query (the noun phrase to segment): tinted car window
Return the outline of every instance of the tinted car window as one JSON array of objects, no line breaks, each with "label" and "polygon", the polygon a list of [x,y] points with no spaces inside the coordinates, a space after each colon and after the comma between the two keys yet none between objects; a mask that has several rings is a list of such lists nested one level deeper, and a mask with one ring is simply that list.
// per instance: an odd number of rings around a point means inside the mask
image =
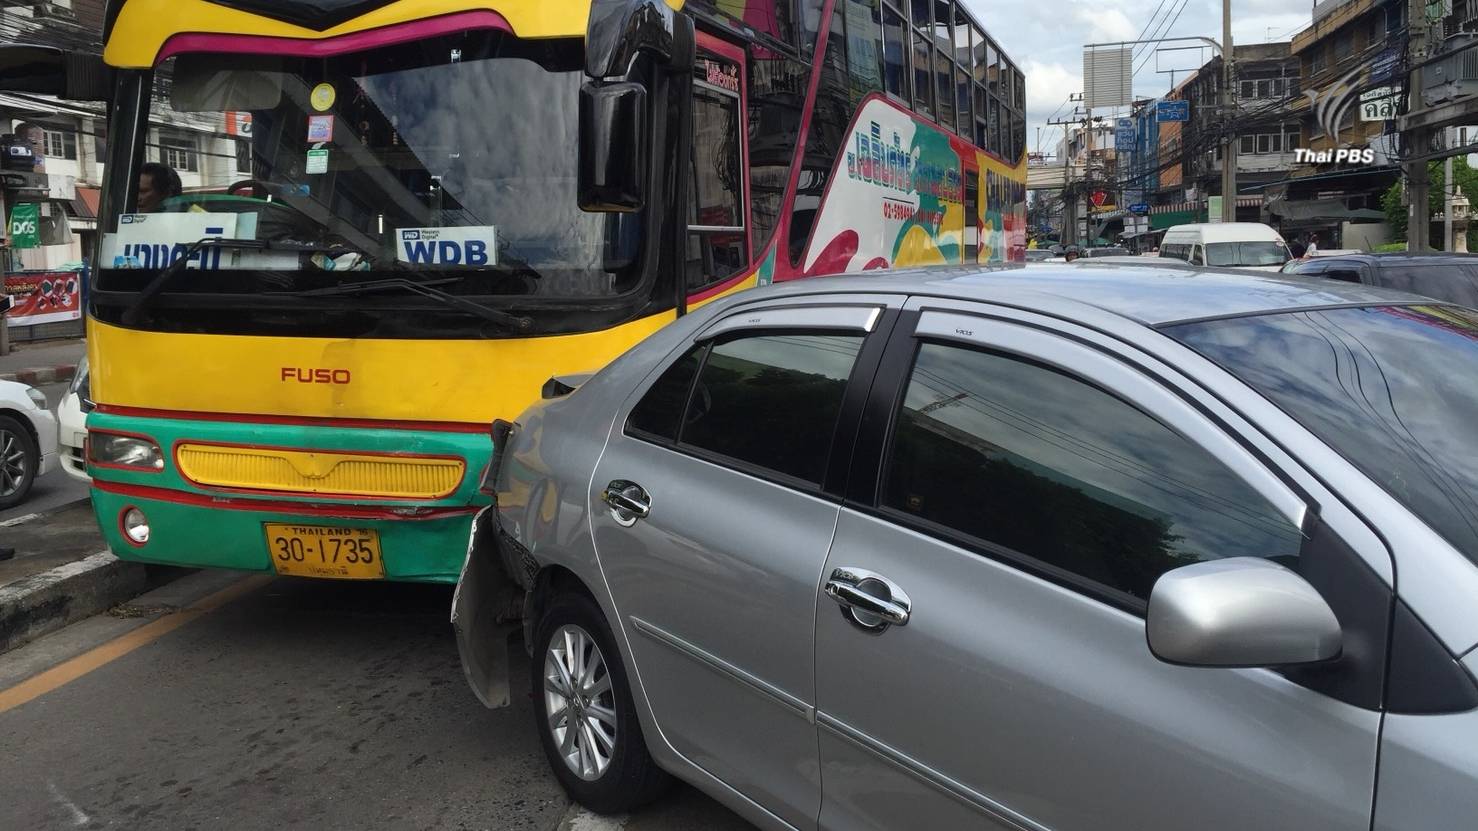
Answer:
[{"label": "tinted car window", "polygon": [[1383,307],[1287,313],[1190,324],[1167,329],[1170,334],[1220,364],[1268,397],[1344,456],[1478,564],[1478,424],[1478,311],[1436,305],[1420,307]]},{"label": "tinted car window", "polygon": [[1474,277],[1478,266],[1454,263],[1410,266],[1387,266],[1380,269],[1378,275],[1379,285],[1419,294],[1446,302],[1471,307],[1478,307],[1478,278]]},{"label": "tinted car window", "polygon": [[1047,571],[1091,580],[1105,588],[1110,598],[1136,605],[1147,598],[1155,579],[1170,569],[1204,560],[1237,556],[1272,557],[1292,566],[1301,545],[1301,534],[1251,488],[1203,450],[1142,411],[1095,386],[1051,368],[1006,355],[927,343],[920,350],[893,440],[883,494],[883,506],[984,543],[989,550]]},{"label": "tinted car window", "polygon": [[644,433],[651,437],[675,441],[693,379],[708,346],[704,345],[691,350],[662,374],[632,411],[627,422],[627,432]]},{"label": "tinted car window", "polygon": [[745,337],[713,345],[700,371],[679,438],[680,445],[704,450],[806,482],[821,483],[848,378],[862,343],[862,336],[838,335],[775,334]]}]

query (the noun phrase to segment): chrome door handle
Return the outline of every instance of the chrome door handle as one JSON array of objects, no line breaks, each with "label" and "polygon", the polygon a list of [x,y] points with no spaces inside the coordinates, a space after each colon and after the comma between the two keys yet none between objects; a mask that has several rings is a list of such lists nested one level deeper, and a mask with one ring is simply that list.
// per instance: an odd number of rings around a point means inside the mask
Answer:
[{"label": "chrome door handle", "polygon": [[844,618],[866,631],[881,632],[891,625],[902,626],[907,624],[911,615],[911,600],[896,584],[876,573],[861,569],[843,567],[834,570],[824,588],[825,593],[840,605]]},{"label": "chrome door handle", "polygon": [[610,507],[613,518],[624,527],[630,527],[638,520],[649,516],[651,508],[651,498],[640,485],[624,480],[612,480],[602,492],[602,499]]}]

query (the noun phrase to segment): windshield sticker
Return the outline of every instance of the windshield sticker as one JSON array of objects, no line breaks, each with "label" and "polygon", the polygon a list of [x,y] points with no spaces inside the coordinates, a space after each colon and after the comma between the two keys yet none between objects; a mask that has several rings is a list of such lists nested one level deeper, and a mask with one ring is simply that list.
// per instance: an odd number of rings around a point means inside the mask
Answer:
[{"label": "windshield sticker", "polygon": [[324,174],[328,172],[329,150],[325,149],[309,149],[307,153],[305,172],[307,174]]},{"label": "windshield sticker", "polygon": [[[227,213],[186,212],[181,213],[127,214],[120,216],[118,232],[103,235],[100,261],[108,268],[162,269],[187,255],[192,245],[205,238],[250,239],[254,237],[255,221],[245,222],[247,215]],[[221,247],[206,247],[190,255],[187,268],[210,270],[233,269],[298,269],[298,254],[289,252],[246,251]]]},{"label": "windshield sticker", "polygon": [[397,259],[401,262],[420,265],[444,265],[493,266],[497,265],[496,226],[469,226],[446,228],[413,228],[397,229]]},{"label": "windshield sticker", "polygon": [[332,108],[336,100],[336,90],[330,83],[319,83],[312,91],[310,95],[310,103],[317,112],[325,112]]},{"label": "windshield sticker", "polygon": [[328,143],[333,142],[334,126],[335,120],[333,115],[316,115],[308,117],[307,142],[311,144]]}]

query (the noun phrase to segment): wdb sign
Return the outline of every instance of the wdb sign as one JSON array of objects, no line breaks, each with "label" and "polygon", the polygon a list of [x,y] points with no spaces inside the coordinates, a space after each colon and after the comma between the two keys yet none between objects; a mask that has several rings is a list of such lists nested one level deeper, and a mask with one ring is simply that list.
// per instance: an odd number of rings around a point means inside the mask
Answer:
[{"label": "wdb sign", "polygon": [[496,226],[469,226],[467,227],[417,228],[398,229],[397,259],[401,262],[417,265],[460,265],[476,267],[497,265]]}]

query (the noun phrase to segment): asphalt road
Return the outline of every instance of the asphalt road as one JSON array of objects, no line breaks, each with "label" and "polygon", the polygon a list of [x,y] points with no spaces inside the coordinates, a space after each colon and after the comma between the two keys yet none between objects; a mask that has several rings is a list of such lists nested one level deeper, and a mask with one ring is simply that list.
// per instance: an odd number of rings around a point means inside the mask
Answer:
[{"label": "asphalt road", "polygon": [[[45,513],[72,502],[88,497],[88,488],[86,484],[70,477],[59,467],[36,481],[28,498],[18,506],[0,511],[0,522],[34,513]],[[44,385],[39,387],[47,396],[49,406],[53,412],[67,388],[67,383]]]},{"label": "asphalt road", "polygon": [[111,614],[97,616],[0,657],[0,800],[8,828],[438,829],[595,829],[736,831],[750,827],[708,798],[683,786],[638,815],[609,821],[575,810],[548,770],[535,730],[527,690],[528,662],[518,653],[513,707],[490,712],[476,702],[463,681],[447,616],[451,588],[382,583],[340,583],[201,572],[164,587]]}]

